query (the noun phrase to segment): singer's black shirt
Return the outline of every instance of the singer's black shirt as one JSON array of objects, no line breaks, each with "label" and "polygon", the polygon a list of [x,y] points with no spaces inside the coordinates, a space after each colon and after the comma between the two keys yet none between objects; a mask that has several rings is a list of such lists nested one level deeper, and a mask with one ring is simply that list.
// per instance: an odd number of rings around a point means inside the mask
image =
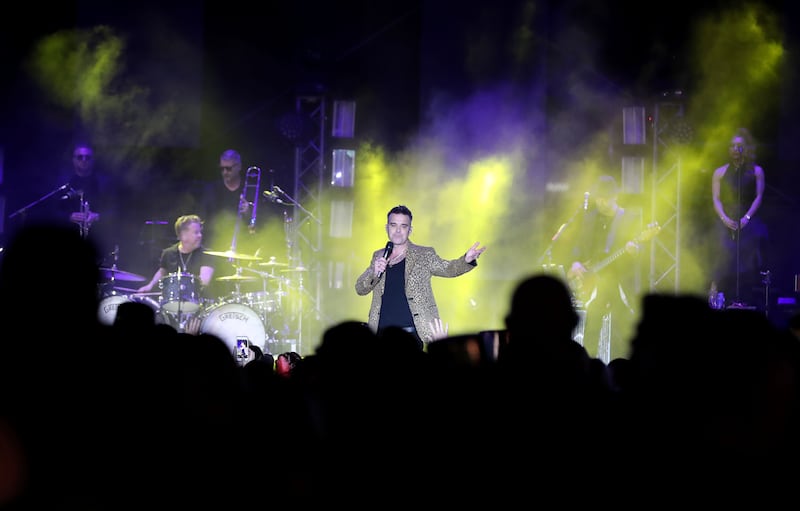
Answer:
[{"label": "singer's black shirt", "polygon": [[410,310],[405,292],[405,258],[394,266],[387,267],[384,277],[386,280],[382,299],[379,323],[378,328],[379,331],[387,327],[394,326],[405,328],[414,326],[413,318]]}]

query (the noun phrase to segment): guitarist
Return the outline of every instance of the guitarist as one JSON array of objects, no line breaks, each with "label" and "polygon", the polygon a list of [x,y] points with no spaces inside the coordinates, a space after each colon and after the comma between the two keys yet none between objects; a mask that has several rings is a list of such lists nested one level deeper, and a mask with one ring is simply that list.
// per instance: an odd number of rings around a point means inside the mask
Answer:
[{"label": "guitarist", "polygon": [[[619,191],[615,179],[609,175],[602,175],[597,181],[584,204],[584,212],[577,217],[576,238],[571,251],[572,263],[566,273],[578,307],[585,309],[586,317],[584,336],[586,349],[593,355],[608,363],[610,359],[628,356],[628,345],[634,330],[635,308],[638,298],[632,294],[636,290],[639,246],[637,239],[640,229],[640,219],[620,206],[617,201]],[[605,338],[600,337],[605,318],[606,329]],[[600,264],[603,260],[603,266],[595,270],[592,264]]]}]

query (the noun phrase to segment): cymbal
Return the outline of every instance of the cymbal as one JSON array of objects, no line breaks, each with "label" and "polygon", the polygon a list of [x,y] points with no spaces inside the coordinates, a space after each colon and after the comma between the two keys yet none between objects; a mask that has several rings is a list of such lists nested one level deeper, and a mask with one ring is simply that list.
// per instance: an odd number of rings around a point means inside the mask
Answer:
[{"label": "cymbal", "polygon": [[225,276],[216,278],[215,280],[220,281],[252,281],[256,280],[255,277],[241,275],[235,274],[236,275]]},{"label": "cymbal", "polygon": [[143,276],[114,268],[108,268],[100,267],[99,270],[102,278],[107,279],[113,279],[119,281],[143,281],[147,279]]},{"label": "cymbal", "polygon": [[286,263],[280,262],[273,260],[271,260],[266,262],[258,263],[259,266],[278,267],[286,267],[289,265]]},{"label": "cymbal", "polygon": [[309,271],[309,269],[301,266],[299,267],[291,268],[283,270],[279,270],[282,272],[305,272]]},{"label": "cymbal", "polygon": [[223,257],[231,259],[247,260],[251,261],[262,260],[262,258],[257,256],[240,253],[235,252],[231,250],[228,250],[223,252],[215,251],[204,251],[204,253],[209,255]]}]

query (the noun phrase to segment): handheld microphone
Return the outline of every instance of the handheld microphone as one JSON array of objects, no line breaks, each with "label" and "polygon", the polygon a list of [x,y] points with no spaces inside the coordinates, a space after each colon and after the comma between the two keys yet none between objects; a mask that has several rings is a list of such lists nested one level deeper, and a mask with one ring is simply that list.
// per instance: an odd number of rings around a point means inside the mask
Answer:
[{"label": "handheld microphone", "polygon": [[[393,246],[394,246],[392,241],[388,241],[385,247],[384,253],[383,254],[383,258],[388,261],[389,257],[390,257],[393,250]],[[380,272],[376,277],[380,278],[384,272]]]},{"label": "handheld microphone", "polygon": [[583,209],[584,211],[588,211],[588,207],[589,203],[590,192],[585,192],[584,195],[583,205]]}]

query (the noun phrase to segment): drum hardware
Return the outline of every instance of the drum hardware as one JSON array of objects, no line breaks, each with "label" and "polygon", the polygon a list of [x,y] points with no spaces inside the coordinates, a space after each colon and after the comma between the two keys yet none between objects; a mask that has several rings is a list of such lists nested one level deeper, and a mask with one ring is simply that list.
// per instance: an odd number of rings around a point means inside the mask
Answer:
[{"label": "drum hardware", "polygon": [[279,267],[289,267],[288,263],[284,263],[276,261],[276,259],[273,255],[268,262],[258,263],[258,266]]},{"label": "drum hardware", "polygon": [[246,254],[238,253],[233,250],[229,250],[225,251],[204,251],[205,254],[232,259],[252,261],[262,260],[264,258],[254,255],[250,255]]},{"label": "drum hardware", "polygon": [[301,266],[298,267],[282,270],[279,271],[283,273],[296,272],[305,272],[310,271],[306,268]]},{"label": "drum hardware", "polygon": [[[275,275],[270,272],[265,272],[246,267],[239,267],[237,270],[239,275],[243,271],[247,271],[261,276],[262,282],[262,291],[241,293],[238,284],[236,291],[232,294],[231,301],[235,303],[245,304],[258,312],[266,325],[269,324],[270,316],[281,309],[281,298],[286,294],[282,289],[284,281],[286,277]],[[278,282],[277,291],[270,291],[270,284],[273,280]]]},{"label": "drum hardware", "polygon": [[257,274],[258,275],[265,279],[270,279],[268,278],[277,279],[282,278],[273,274],[274,273],[260,271],[252,268],[246,267],[242,267],[238,270],[242,270]]},{"label": "drum hardware", "polygon": [[240,303],[244,304],[253,309],[262,312],[264,317],[262,319],[266,320],[266,314],[271,313],[275,311],[275,302],[271,298],[271,294],[266,291],[260,291],[256,292],[252,292],[244,293],[240,298]]}]

